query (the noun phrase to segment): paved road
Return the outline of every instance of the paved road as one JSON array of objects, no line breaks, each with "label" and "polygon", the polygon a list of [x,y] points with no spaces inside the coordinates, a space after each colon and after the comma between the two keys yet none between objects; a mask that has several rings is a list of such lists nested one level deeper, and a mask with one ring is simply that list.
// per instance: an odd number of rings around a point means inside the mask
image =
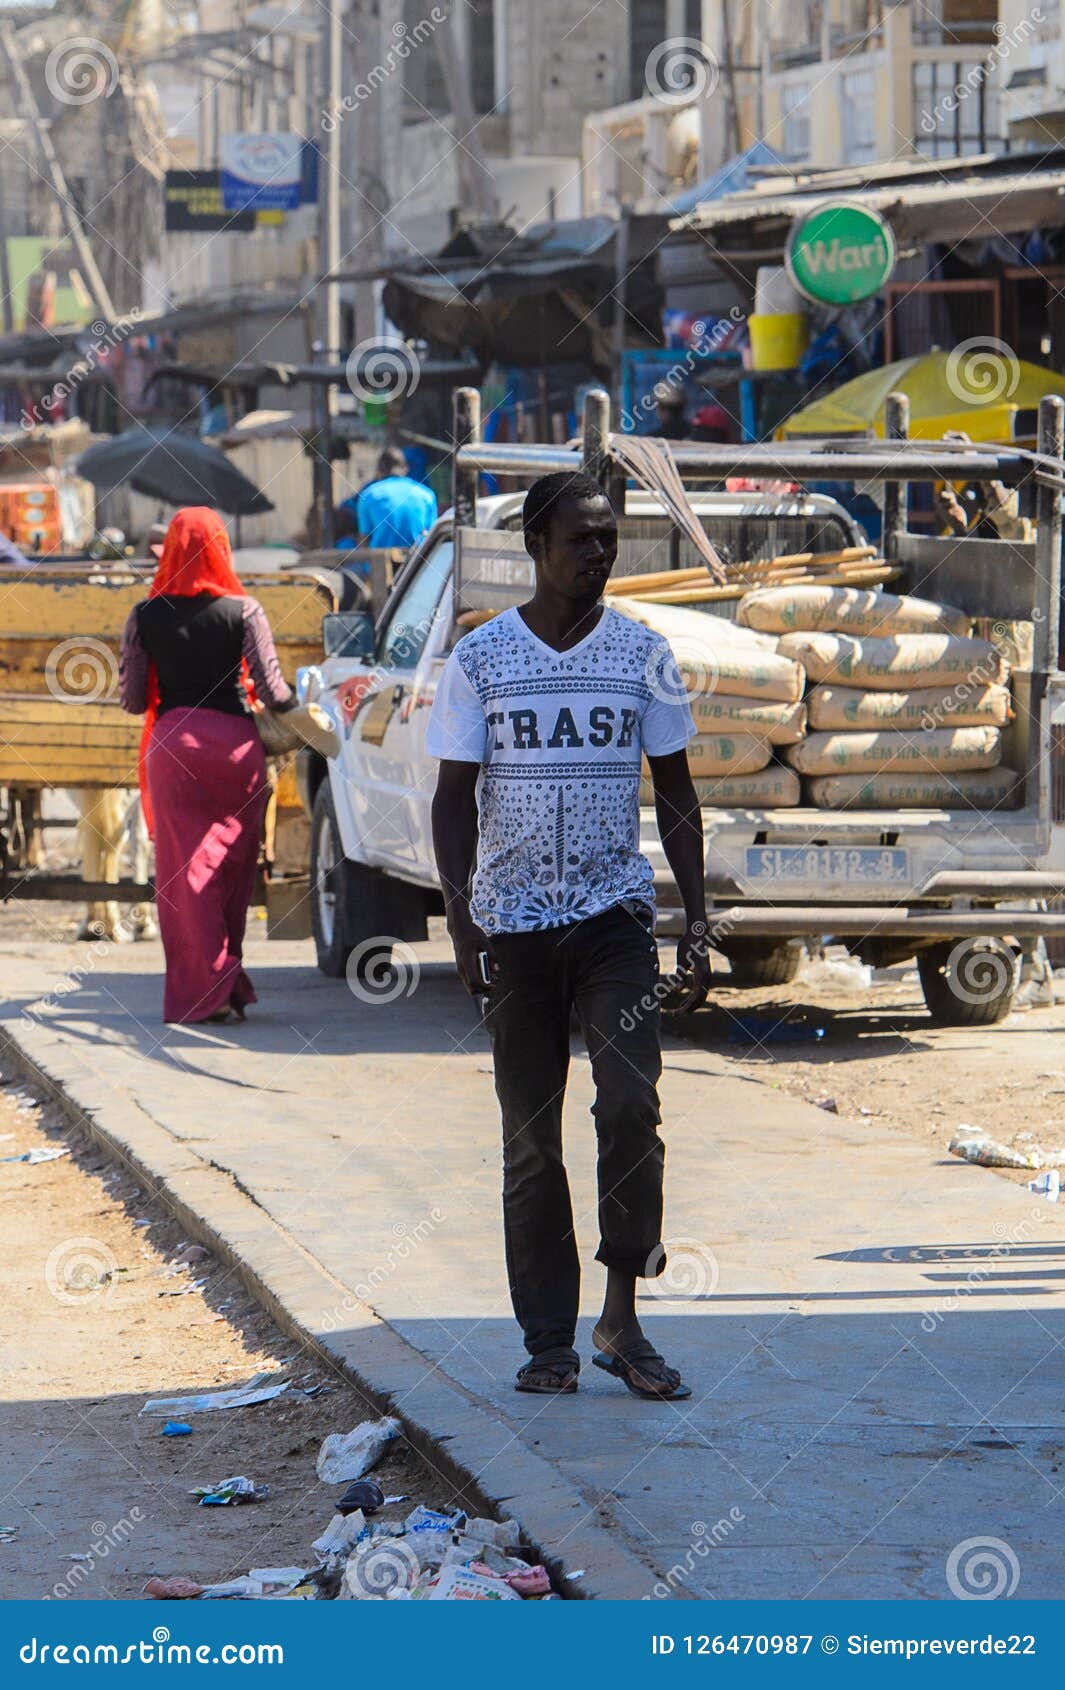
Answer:
[{"label": "paved road", "polygon": [[[450,1403],[486,1409],[506,1434],[492,1443],[489,1480],[521,1510],[529,1467],[506,1465],[525,1450],[543,1459],[580,1498],[579,1518],[604,1526],[631,1554],[628,1593],[732,1597],[949,1597],[971,1561],[957,1546],[992,1538],[993,1577],[1026,1597],[1060,1597],[1065,1536],[1065,1476],[1058,1472],[1065,1424],[1065,1239],[1060,1210],[989,1173],[940,1156],[868,1122],[848,1122],[730,1072],[726,1059],[671,1042],[664,1063],[670,1282],[640,1306],[650,1334],[696,1387],[690,1403],[640,1404],[587,1365],[578,1396],[549,1403],[513,1393],[511,1379],[520,1354],[504,1284],[498,1206],[500,1166],[488,1049],[439,943],[421,947],[418,988],[386,1005],[364,1005],[308,965],[308,946],[252,944],[251,959],[262,1002],[245,1028],[164,1029],[158,947],[94,948],[1,941],[0,991],[7,1028],[94,1097],[97,1116],[132,1103],[189,1162],[226,1171],[340,1285],[371,1306],[457,1388]],[[602,1283],[594,1255],[594,1154],[587,1061],[575,1050],[567,1117],[567,1142],[586,1277],[585,1355]],[[320,1321],[326,1331],[346,1317],[343,1296]],[[551,1546],[572,1568],[581,1538]]]}]

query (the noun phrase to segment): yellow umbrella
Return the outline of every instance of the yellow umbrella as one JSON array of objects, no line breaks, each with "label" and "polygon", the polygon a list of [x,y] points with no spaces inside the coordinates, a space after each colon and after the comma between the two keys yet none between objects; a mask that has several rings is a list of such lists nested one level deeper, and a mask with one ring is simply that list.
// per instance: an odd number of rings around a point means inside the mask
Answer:
[{"label": "yellow umbrella", "polygon": [[793,414],[779,428],[777,437],[883,435],[884,402],[891,391],[905,392],[910,401],[910,433],[913,438],[938,439],[948,430],[963,430],[974,441],[1004,443],[1036,435],[1036,413],[1040,399],[1049,393],[1065,397],[1065,376],[1015,357],[1002,342],[987,339],[965,343],[951,353],[936,351],[901,360],[859,376]]}]

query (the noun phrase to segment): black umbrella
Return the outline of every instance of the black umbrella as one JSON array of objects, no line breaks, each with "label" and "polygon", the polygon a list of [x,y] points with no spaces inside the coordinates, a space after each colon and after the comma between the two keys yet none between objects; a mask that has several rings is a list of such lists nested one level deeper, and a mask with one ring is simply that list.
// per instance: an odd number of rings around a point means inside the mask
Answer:
[{"label": "black umbrella", "polygon": [[137,491],[175,506],[204,505],[238,516],[265,514],[275,506],[219,449],[184,431],[135,429],[89,447],[76,463],[77,472],[105,492],[128,482]]}]

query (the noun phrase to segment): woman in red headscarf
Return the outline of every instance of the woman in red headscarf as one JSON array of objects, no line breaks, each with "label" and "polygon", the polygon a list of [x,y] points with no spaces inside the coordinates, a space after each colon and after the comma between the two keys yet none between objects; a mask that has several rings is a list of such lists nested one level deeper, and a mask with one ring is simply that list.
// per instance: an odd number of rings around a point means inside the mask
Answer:
[{"label": "woman in red headscarf", "polygon": [[242,965],[243,937],[254,881],[267,790],[264,753],[250,708],[255,701],[282,710],[295,701],[280,669],[264,610],[246,594],[233,568],[228,536],[221,518],[212,509],[189,506],[172,519],[149,596],[131,610],[122,640],[120,686],[122,708],[145,715],[139,773],[144,812],[156,846],[156,894],[166,965],[164,1020],[185,1023],[239,1019],[256,994]]}]

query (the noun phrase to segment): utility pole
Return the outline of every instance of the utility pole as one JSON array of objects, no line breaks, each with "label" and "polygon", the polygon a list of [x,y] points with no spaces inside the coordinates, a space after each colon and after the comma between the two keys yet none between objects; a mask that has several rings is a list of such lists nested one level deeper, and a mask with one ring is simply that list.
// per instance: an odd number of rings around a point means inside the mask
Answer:
[{"label": "utility pole", "polygon": [[9,258],[7,221],[2,157],[0,160],[0,289],[2,296],[0,307],[4,332],[10,334],[14,329],[14,322],[12,292],[12,282]]},{"label": "utility pole", "polygon": [[[318,191],[318,256],[319,278],[317,283],[315,361],[336,366],[341,354],[341,322],[339,284],[333,279],[340,265],[340,106],[342,95],[343,38],[342,15],[344,0],[322,0],[322,86],[325,108],[335,119],[325,131],[319,162]],[[316,429],[313,481],[321,544],[326,547],[333,545],[333,421],[337,407],[337,389],[332,383],[313,383],[312,396]]]},{"label": "utility pole", "polygon": [[455,142],[461,204],[470,205],[479,219],[496,222],[499,215],[499,203],[494,180],[481,144],[472,94],[468,43],[461,40],[457,31],[460,23],[455,11],[435,32],[434,39],[436,43],[449,104],[456,128]]},{"label": "utility pole", "polygon": [[97,264],[73,200],[47,126],[42,117],[33,89],[26,72],[18,45],[10,25],[0,23],[0,46],[16,88],[21,114],[33,133],[46,170],[49,183],[60,208],[68,235],[75,250],[82,275],[93,297],[97,312],[108,323],[116,319],[115,307]]}]

